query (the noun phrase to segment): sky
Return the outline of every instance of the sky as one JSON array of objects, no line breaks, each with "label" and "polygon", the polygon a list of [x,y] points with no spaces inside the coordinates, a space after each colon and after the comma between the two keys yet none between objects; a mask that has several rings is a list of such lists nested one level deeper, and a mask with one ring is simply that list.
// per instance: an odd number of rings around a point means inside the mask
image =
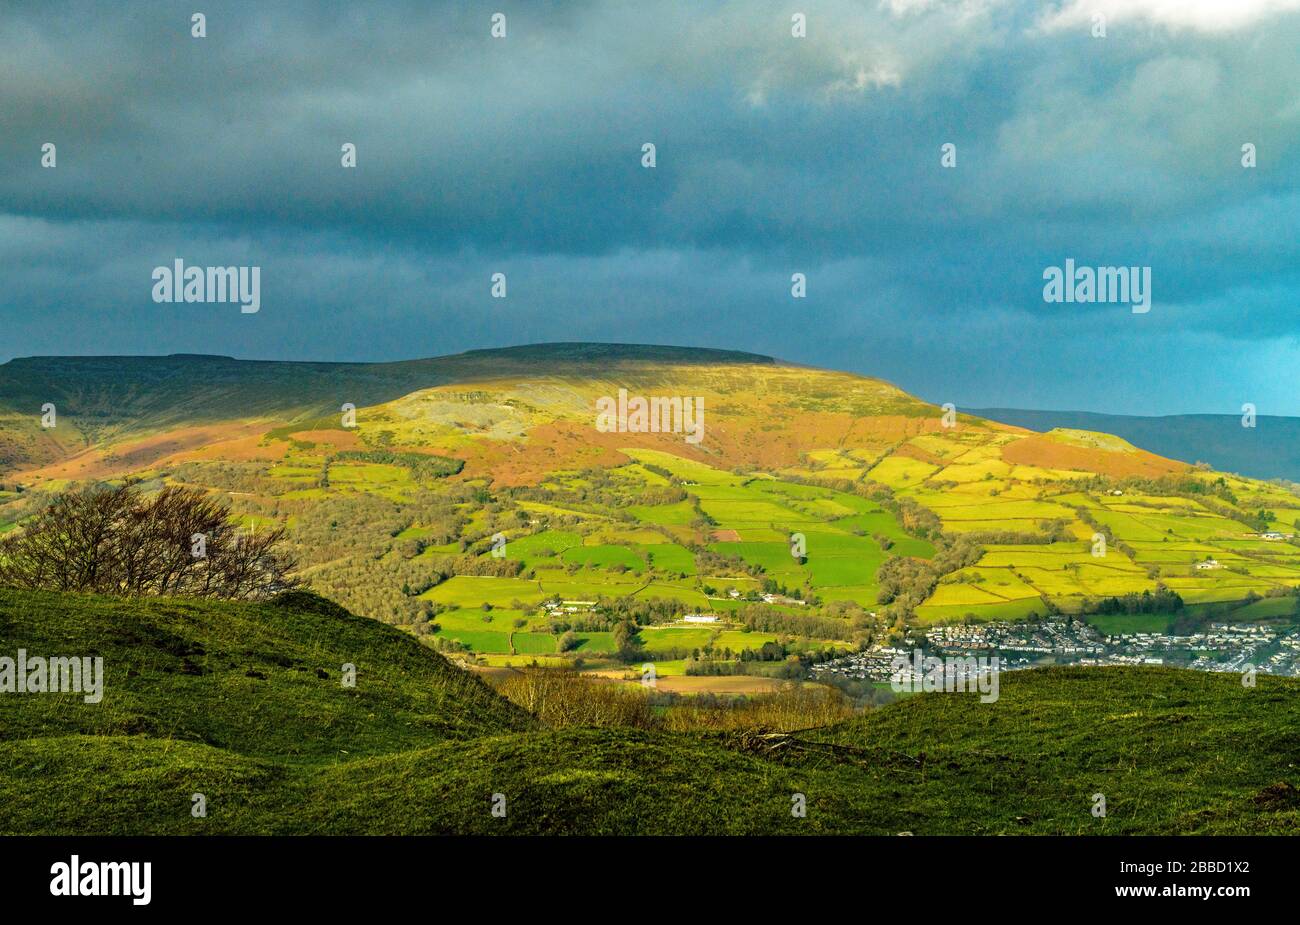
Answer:
[{"label": "sky", "polygon": [[[654,343],[738,349],[880,377],[936,403],[1148,414],[1214,412],[1300,415],[1300,0],[811,0],[386,3],[9,3],[0,8],[0,361],[24,355],[215,353],[247,358],[383,361],[550,340]],[[192,266],[260,266],[260,311],[222,303],[155,302],[153,270],[179,259]],[[1045,269],[1075,265],[1151,267],[1150,311],[1123,303],[1045,302]],[[492,298],[492,274],[505,274],[506,298]],[[355,144],[356,167],[342,166],[342,145]],[[204,12],[205,36],[192,35],[194,10]],[[794,273],[805,275],[806,297],[792,296]],[[503,14],[505,37],[493,36],[493,14]],[[654,144],[655,166],[643,166],[644,144]],[[54,144],[55,166],[43,166],[44,144]]]}]

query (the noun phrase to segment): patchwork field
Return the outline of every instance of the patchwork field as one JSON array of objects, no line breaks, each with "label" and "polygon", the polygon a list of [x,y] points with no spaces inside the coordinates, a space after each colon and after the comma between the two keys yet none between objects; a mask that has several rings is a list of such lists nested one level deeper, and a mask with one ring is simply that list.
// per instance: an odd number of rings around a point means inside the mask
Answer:
[{"label": "patchwork field", "polygon": [[[51,493],[78,487],[78,479],[134,479],[148,492],[169,484],[206,488],[228,500],[239,527],[254,533],[283,527],[306,583],[357,612],[404,628],[425,642],[467,662],[579,664],[595,672],[650,660],[686,678],[715,678],[725,671],[775,674],[868,642],[899,639],[916,624],[1091,612],[1163,586],[1189,606],[1240,613],[1243,620],[1290,619],[1300,582],[1300,496],[1287,484],[1262,482],[1162,458],[1109,435],[1062,429],[1041,434],[935,408],[881,381],[728,352],[607,345],[551,345],[384,365],[249,364],[218,358],[39,359],[0,366],[0,533],[13,533]],[[708,438],[696,447],[674,433],[608,433],[592,427],[595,400],[621,388],[648,394],[701,396],[709,410]],[[60,431],[46,434],[4,397],[49,395],[60,404]],[[135,378],[173,383],[150,398],[121,394],[120,382]],[[355,422],[340,419],[333,395],[341,389],[357,406]],[[1169,618],[1140,613],[1152,626]]]}]

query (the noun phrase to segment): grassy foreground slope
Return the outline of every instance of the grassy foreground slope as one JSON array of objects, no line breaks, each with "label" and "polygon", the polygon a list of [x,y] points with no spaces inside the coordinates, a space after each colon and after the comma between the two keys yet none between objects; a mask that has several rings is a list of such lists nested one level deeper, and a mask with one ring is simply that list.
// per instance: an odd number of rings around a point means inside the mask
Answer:
[{"label": "grassy foreground slope", "polygon": [[[72,734],[102,736],[143,735],[149,738],[196,742],[253,755],[316,758],[384,752],[417,744],[531,727],[529,717],[505,701],[474,676],[456,668],[395,629],[358,617],[315,595],[294,592],[264,605],[163,598],[136,600],[80,595],[0,591],[0,651],[12,657],[20,646],[33,656],[84,655],[104,657],[103,702],[87,705],[76,695],[0,696],[0,728],[5,739]],[[355,687],[342,686],[342,666],[356,666]]]},{"label": "grassy foreground slope", "polygon": [[[105,698],[92,706],[76,694],[0,695],[0,833],[941,833],[1300,832],[1300,682],[1262,676],[1256,689],[1243,688],[1238,678],[1161,669],[1057,669],[1004,676],[1000,701],[988,705],[963,695],[918,695],[832,729],[785,737],[683,735],[614,729],[549,730],[413,639],[304,593],[258,606],[168,600],[129,602],[90,597],[0,592],[0,655],[101,655],[105,661]],[[337,673],[344,661],[358,665],[356,688],[342,687]],[[807,818],[790,815],[793,793],[807,795]],[[1108,816],[1091,815],[1092,793],[1106,794]],[[190,815],[194,793],[207,797],[207,817]],[[507,797],[505,818],[490,813],[493,793]]]}]

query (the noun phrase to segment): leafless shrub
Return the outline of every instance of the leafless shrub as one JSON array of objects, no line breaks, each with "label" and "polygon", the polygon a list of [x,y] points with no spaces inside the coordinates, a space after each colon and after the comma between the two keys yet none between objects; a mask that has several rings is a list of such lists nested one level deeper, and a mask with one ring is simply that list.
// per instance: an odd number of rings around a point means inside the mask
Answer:
[{"label": "leafless shrub", "polygon": [[285,535],[281,527],[250,536],[232,524],[227,506],[198,489],[169,487],[149,499],[130,485],[115,488],[99,486],[60,495],[22,527],[21,532],[0,540],[0,585],[31,589],[91,592],[126,596],[175,595],[244,599],[264,597],[298,586],[289,575],[296,563],[276,548]]}]

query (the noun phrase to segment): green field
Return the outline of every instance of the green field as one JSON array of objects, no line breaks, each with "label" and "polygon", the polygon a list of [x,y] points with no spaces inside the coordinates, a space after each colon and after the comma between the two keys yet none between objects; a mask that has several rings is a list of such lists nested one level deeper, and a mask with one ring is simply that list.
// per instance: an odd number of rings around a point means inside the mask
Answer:
[{"label": "green field", "polygon": [[1116,635],[1140,633],[1165,633],[1170,627],[1171,621],[1167,615],[1154,614],[1146,615],[1139,614],[1131,615],[1117,614],[1119,615],[1090,615],[1086,618],[1087,622],[1106,635]]},{"label": "green field", "polygon": [[702,648],[709,644],[714,635],[714,630],[703,628],[662,628],[648,627],[642,629],[639,635],[645,649],[652,654],[674,650]]},{"label": "green field", "polygon": [[594,546],[576,546],[566,549],[561,558],[566,562],[596,567],[607,567],[613,565],[620,565],[634,571],[642,571],[645,567],[644,561],[629,549],[614,545],[596,545]]}]

